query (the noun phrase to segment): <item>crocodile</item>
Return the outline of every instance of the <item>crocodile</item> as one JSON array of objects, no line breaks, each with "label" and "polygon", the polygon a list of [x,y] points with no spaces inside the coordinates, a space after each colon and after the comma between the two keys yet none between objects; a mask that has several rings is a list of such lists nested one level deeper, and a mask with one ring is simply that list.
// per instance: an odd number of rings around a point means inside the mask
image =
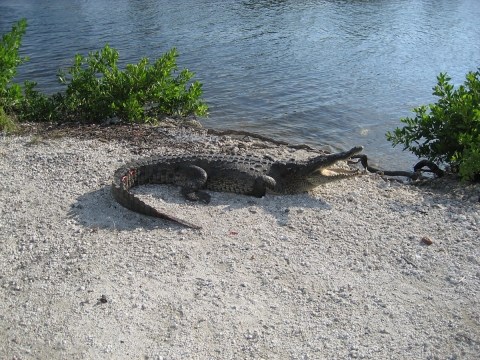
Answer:
[{"label": "crocodile", "polygon": [[112,185],[112,192],[115,199],[123,206],[133,211],[146,215],[168,219],[193,228],[200,228],[199,226],[159,211],[145,203],[129,191],[133,187],[146,184],[173,184],[181,187],[181,193],[186,200],[209,203],[211,196],[202,189],[262,197],[267,193],[276,194],[296,194],[308,191],[326,183],[359,175],[361,171],[352,169],[348,170],[333,167],[337,162],[347,160],[362,151],[363,147],[359,146],[345,152],[330,154],[324,154],[302,161],[292,159],[288,160],[276,161],[270,158],[262,158],[251,155],[197,154],[191,154],[155,156],[134,161],[119,168],[115,173]]}]

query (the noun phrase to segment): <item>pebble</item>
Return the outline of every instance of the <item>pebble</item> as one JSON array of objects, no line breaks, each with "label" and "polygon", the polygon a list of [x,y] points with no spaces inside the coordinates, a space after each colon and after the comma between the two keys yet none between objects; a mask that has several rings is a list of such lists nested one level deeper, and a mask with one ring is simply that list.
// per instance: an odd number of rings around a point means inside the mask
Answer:
[{"label": "pebble", "polygon": [[431,245],[433,244],[433,240],[429,237],[428,236],[424,236],[423,238],[422,236],[422,242],[427,245]]}]

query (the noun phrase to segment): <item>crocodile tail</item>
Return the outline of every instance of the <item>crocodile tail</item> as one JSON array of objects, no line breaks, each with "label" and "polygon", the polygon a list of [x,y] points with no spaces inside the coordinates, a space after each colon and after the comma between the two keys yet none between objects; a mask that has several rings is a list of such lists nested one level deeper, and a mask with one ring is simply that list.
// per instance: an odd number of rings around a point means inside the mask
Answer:
[{"label": "crocodile tail", "polygon": [[128,191],[128,189],[132,187],[134,180],[132,179],[134,171],[130,171],[124,176],[115,176],[114,182],[112,184],[112,193],[117,202],[126,208],[135,212],[154,217],[167,219],[184,225],[191,228],[200,229],[201,227],[187,221],[164,213],[157,210],[144,202]]}]

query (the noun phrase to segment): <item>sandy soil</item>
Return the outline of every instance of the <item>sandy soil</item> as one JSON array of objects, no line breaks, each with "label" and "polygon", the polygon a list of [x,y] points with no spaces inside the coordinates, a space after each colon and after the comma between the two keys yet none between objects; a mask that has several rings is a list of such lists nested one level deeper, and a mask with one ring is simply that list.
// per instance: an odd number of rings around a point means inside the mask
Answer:
[{"label": "sandy soil", "polygon": [[[150,204],[203,226],[203,230],[192,230],[171,222],[142,216],[119,206],[109,192],[114,170],[127,161],[152,154],[192,151],[243,153],[248,152],[275,157],[305,157],[307,152],[248,139],[208,136],[201,132],[165,129],[139,142],[106,139],[102,136],[45,138],[30,135],[0,139],[0,359],[333,359],[356,358],[387,359],[415,358],[430,359],[475,359],[480,355],[480,185],[460,184],[450,179],[441,179],[420,187],[389,182],[374,174],[323,186],[308,194],[258,198],[213,192],[211,205],[186,203],[174,186],[143,186],[135,191]],[[421,241],[424,236],[432,240],[431,246]]]}]

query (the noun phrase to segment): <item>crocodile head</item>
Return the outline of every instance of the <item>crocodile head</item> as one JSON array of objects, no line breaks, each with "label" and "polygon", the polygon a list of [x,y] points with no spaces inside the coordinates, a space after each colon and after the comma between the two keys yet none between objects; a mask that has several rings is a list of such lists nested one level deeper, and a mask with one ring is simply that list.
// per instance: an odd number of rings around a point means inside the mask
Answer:
[{"label": "crocodile head", "polygon": [[353,170],[348,170],[336,167],[334,166],[340,161],[344,161],[361,152],[364,147],[358,146],[348,151],[340,153],[321,155],[302,162],[296,162],[294,161],[282,164],[277,164],[278,176],[282,179],[282,183],[279,187],[277,193],[292,194],[308,191],[318,186],[331,182],[353,177],[361,174],[361,171],[357,169]]},{"label": "crocodile head", "polygon": [[357,146],[346,152],[318,156],[312,159],[308,160],[305,172],[306,181],[312,185],[312,188],[331,182],[356,176],[361,174],[360,169],[346,169],[335,167],[336,164],[340,161],[344,161],[359,153],[363,150],[363,146]]}]

